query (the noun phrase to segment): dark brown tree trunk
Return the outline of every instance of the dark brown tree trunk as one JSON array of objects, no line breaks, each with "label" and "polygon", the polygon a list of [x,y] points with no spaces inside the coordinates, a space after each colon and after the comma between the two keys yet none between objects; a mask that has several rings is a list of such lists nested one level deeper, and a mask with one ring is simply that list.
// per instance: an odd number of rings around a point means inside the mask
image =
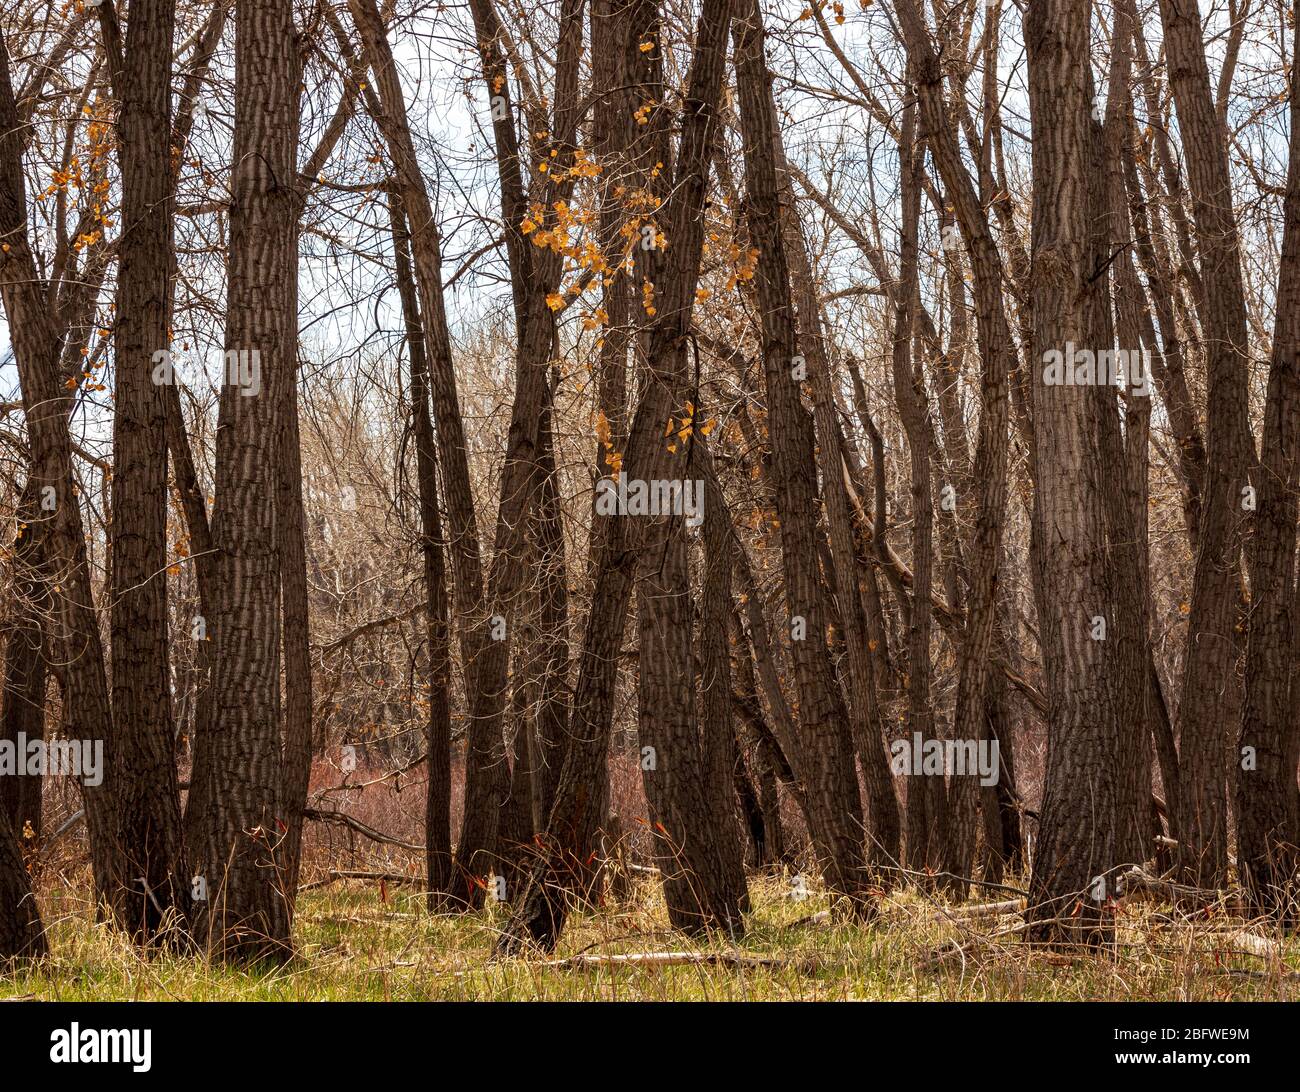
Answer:
[{"label": "dark brown tree trunk", "polygon": [[[922,372],[912,363],[913,303],[917,290],[917,240],[924,145],[917,142],[915,103],[909,103],[904,112],[899,147],[902,215],[901,224],[900,268],[894,302],[892,367],[895,398],[908,440],[911,482],[913,595],[908,623],[907,720],[908,735],[934,739],[934,722],[931,693],[931,652],[933,540],[934,513],[930,460],[931,435],[926,420],[928,406]],[[943,845],[933,845],[941,835],[943,781],[911,769],[907,800],[908,867],[915,872],[941,867]]]},{"label": "dark brown tree trunk", "polygon": [[[45,695],[48,665],[45,651],[43,623],[50,610],[49,586],[42,571],[43,557],[37,537],[37,493],[30,477],[20,497],[18,508],[18,529],[12,549],[13,571],[12,615],[8,622],[5,646],[4,689],[0,697],[0,739],[20,748],[20,740],[42,740],[45,733]],[[8,817],[15,833],[25,846],[40,842],[44,775],[30,773],[25,776],[0,776],[0,808]]]},{"label": "dark brown tree trunk", "polygon": [[[962,639],[953,735],[968,745],[985,738],[985,692],[993,642],[997,585],[1007,484],[1008,378],[1015,356],[1002,295],[1003,268],[982,203],[965,168],[944,102],[942,68],[915,0],[901,0],[899,15],[918,94],[922,129],[950,200],[971,262],[979,348],[983,364],[980,423],[972,480],[979,493],[972,538],[966,552],[969,569],[965,631]],[[947,870],[955,877],[948,882],[953,894],[964,899],[975,847],[978,789],[976,775],[954,774],[948,800],[949,841]]]},{"label": "dark brown tree trunk", "polygon": [[562,511],[551,424],[552,406],[549,392],[540,431],[539,469],[542,476],[538,505],[534,522],[534,544],[539,603],[537,621],[539,691],[531,735],[536,751],[532,774],[535,809],[534,833],[544,830],[554,797],[567,744],[571,668],[568,577]]},{"label": "dark brown tree trunk", "polygon": [[40,537],[54,609],[55,630],[51,640],[62,665],[62,691],[66,737],[103,747],[104,777],[98,786],[83,785],[96,897],[99,907],[118,908],[127,879],[113,796],[117,755],[103,647],[94,606],[79,497],[74,485],[71,437],[67,420],[71,401],[60,370],[61,335],[34,258],[26,227],[27,201],[22,160],[24,140],[11,85],[7,44],[0,34],[0,235],[9,249],[0,254],[0,291],[18,372],[30,451],[30,479],[37,496]]},{"label": "dark brown tree trunk", "polygon": [[189,882],[184,863],[170,689],[167,602],[167,457],[163,385],[153,381],[157,352],[170,350],[169,330],[172,256],[171,197],[171,77],[175,0],[131,0],[121,66],[113,81],[119,104],[117,129],[123,196],[115,335],[116,370],[110,543],[112,554],[112,693],[117,739],[115,771],[119,832],[125,856],[127,892],[117,906],[121,924],[141,940],[153,937],[173,911],[188,917]]},{"label": "dark brown tree trunk", "polygon": [[[1297,628],[1295,582],[1297,508],[1296,491],[1300,465],[1300,50],[1293,50],[1290,72],[1290,155],[1283,219],[1283,234],[1261,458],[1254,475],[1257,497],[1253,539],[1249,551],[1251,597],[1246,664],[1246,695],[1237,755],[1236,789],[1239,876],[1252,914],[1271,914],[1295,925],[1297,868],[1300,863],[1300,799],[1297,790],[1297,763],[1300,758],[1300,736],[1294,707]],[[1294,31],[1293,42],[1300,42],[1300,29]]]},{"label": "dark brown tree trunk", "polygon": [[[418,164],[395,62],[374,0],[349,0],[349,8],[361,37],[378,92],[377,101],[367,101],[384,136],[394,167],[409,225],[429,371],[429,380],[436,425],[437,451],[448,518],[447,539],[452,562],[461,653],[471,705],[472,748],[479,753],[500,753],[491,736],[501,728],[499,712],[494,721],[483,702],[504,701],[504,674],[495,674],[496,656],[505,649],[492,650],[491,610],[485,597],[476,516],[442,289],[440,237],[433,210]],[[480,905],[484,889],[474,878],[491,867],[487,856],[495,840],[497,805],[505,795],[499,780],[489,780],[491,801],[484,801],[485,788],[476,785],[472,840],[468,842],[462,829],[454,894],[466,905]],[[479,779],[501,777],[503,764],[485,766],[477,760],[469,765]]]},{"label": "dark brown tree trunk", "polygon": [[48,947],[38,908],[16,834],[7,815],[0,810],[0,960],[7,960],[14,957],[33,958],[45,955]]},{"label": "dark brown tree trunk", "polygon": [[236,7],[235,133],[228,266],[226,352],[217,439],[213,536],[219,571],[213,619],[212,749],[200,844],[194,848],[195,867],[206,896],[199,908],[200,939],[214,955],[229,959],[286,958],[291,952],[290,901],[282,873],[285,802],[280,710],[281,572],[278,491],[283,392],[296,359],[296,292],[287,271],[296,270],[297,216],[298,43],[290,7],[268,0],[251,0]]},{"label": "dark brown tree trunk", "polygon": [[[570,894],[594,848],[595,831],[605,819],[597,767],[604,762],[613,712],[614,686],[641,533],[628,517],[615,517],[602,539],[570,721],[570,741],[546,834],[513,918],[497,944],[497,952],[509,954],[529,942],[549,948],[557,941],[567,917]],[[730,9],[729,0],[708,0],[701,18],[684,107],[680,160],[664,212],[671,246],[655,303],[657,314],[647,355],[644,393],[631,426],[624,462],[630,480],[651,480],[665,450],[664,428],[670,415],[679,415],[686,392],[686,345],[701,260],[704,203],[717,105],[721,92]]]},{"label": "dark brown tree trunk", "polygon": [[[286,827],[280,855],[291,912],[295,904],[301,866],[303,827],[313,760],[313,692],[306,549],[304,537],[303,479],[298,416],[298,374],[295,336],[288,349],[293,355],[284,360],[283,389],[279,394],[278,450],[277,515],[281,576],[284,699],[282,816]],[[297,245],[295,241],[293,270],[285,275],[296,302]]]},{"label": "dark brown tree trunk", "polygon": [[777,121],[763,49],[764,30],[756,0],[741,0],[733,33],[746,171],[746,217],[752,245],[760,251],[755,271],[756,297],[763,324],[763,358],[775,498],[780,524],[786,599],[790,617],[803,620],[802,638],[790,642],[800,706],[800,731],[807,768],[806,785],[815,850],[829,888],[852,899],[856,913],[870,911],[866,896],[870,880],[863,841],[863,819],[845,703],[826,643],[827,591],[818,568],[814,501],[816,476],[813,421],[799,394],[808,363],[799,355],[781,219],[772,134]]},{"label": "dark brown tree trunk", "polygon": [[1179,719],[1181,802],[1180,862],[1186,882],[1199,886],[1215,887],[1225,882],[1228,848],[1228,726],[1237,708],[1239,580],[1239,523],[1244,517],[1241,493],[1254,452],[1247,419],[1248,338],[1238,232],[1233,203],[1226,130],[1217,117],[1211,93],[1199,6],[1191,0],[1160,0],[1169,78],[1181,133],[1204,287],[1203,324],[1208,378],[1206,487],[1191,600]]},{"label": "dark brown tree trunk", "polygon": [[1041,570],[1040,631],[1049,701],[1049,753],[1029,902],[1041,941],[1094,943],[1109,936],[1107,873],[1116,865],[1121,725],[1104,673],[1110,665],[1107,626],[1117,626],[1115,592],[1105,553],[1106,517],[1102,461],[1092,388],[1046,384],[1044,366],[1051,351],[1065,354],[1070,346],[1091,346],[1087,310],[1090,277],[1087,185],[1091,102],[1088,52],[1090,3],[1086,0],[1033,0],[1026,20],[1034,158],[1032,248],[1035,338],[1032,354],[1037,478],[1035,505],[1037,564]]}]

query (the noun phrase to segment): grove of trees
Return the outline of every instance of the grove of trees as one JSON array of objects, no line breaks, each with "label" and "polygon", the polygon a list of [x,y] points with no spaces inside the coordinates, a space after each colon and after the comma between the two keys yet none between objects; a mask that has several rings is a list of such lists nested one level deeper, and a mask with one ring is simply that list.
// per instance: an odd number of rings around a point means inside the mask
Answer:
[{"label": "grove of trees", "polygon": [[[358,822],[325,807],[318,786],[362,750],[375,777],[419,782],[428,912],[474,914],[489,897],[510,904],[497,955],[555,947],[572,913],[604,897],[613,845],[632,836],[678,931],[743,933],[756,868],[819,878],[836,911],[870,923],[882,894],[909,885],[956,902],[1013,877],[1027,885],[1032,939],[1051,946],[1109,944],[1124,880],[1135,867],[1191,902],[1231,890],[1247,913],[1293,928],[1300,913],[1300,733],[1294,680],[1300,645],[1300,93],[1295,5],[1287,0],[556,0],[0,0],[0,957],[47,950],[34,867],[55,836],[85,846],[78,882],[99,918],[143,947],[165,944],[235,962],[288,959],[314,825]],[[81,754],[77,778],[28,760]],[[67,816],[47,814],[59,784],[79,793]]]}]

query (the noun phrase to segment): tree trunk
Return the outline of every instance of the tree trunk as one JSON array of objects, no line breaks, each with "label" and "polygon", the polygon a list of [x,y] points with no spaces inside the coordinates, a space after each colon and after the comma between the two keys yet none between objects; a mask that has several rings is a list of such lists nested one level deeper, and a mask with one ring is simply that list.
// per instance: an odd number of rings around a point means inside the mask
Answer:
[{"label": "tree trunk", "polygon": [[1261,458],[1255,472],[1257,499],[1254,534],[1249,552],[1251,596],[1246,664],[1246,696],[1237,756],[1238,871],[1251,913],[1277,915],[1293,926],[1296,921],[1296,878],[1300,840],[1300,804],[1296,775],[1300,744],[1294,709],[1297,626],[1295,586],[1296,502],[1300,435],[1300,52],[1293,50],[1290,72],[1290,149],[1287,188],[1284,202],[1283,235]]},{"label": "tree trunk", "polygon": [[[510,923],[496,944],[498,953],[515,952],[528,942],[550,949],[557,942],[567,917],[569,898],[592,851],[595,832],[605,817],[597,808],[604,802],[597,768],[604,763],[613,712],[614,686],[640,536],[627,517],[612,518],[601,543],[570,722],[570,741],[548,826],[526,887]],[[703,209],[717,104],[720,96],[730,9],[729,0],[708,0],[701,16],[684,108],[680,160],[665,213],[672,245],[665,271],[656,281],[656,320],[652,326],[643,395],[632,424],[624,462],[630,480],[651,480],[658,455],[665,454],[665,425],[670,415],[680,415],[685,391],[686,336],[689,331],[703,245]]]},{"label": "tree trunk", "polygon": [[427,900],[430,912],[443,909],[452,884],[451,803],[450,641],[442,526],[437,493],[437,451],[429,405],[428,368],[424,330],[410,258],[410,237],[398,189],[388,196],[396,274],[404,315],[410,371],[410,393],[415,437],[417,484],[419,500],[421,554],[427,599],[425,612],[429,679],[428,685],[429,717],[427,728],[426,862]]},{"label": "tree trunk", "polygon": [[1103,675],[1109,665],[1106,626],[1116,626],[1115,592],[1105,553],[1106,513],[1100,443],[1096,435],[1094,389],[1046,384],[1043,366],[1050,352],[1091,345],[1087,319],[1089,260],[1087,173],[1091,102],[1088,58],[1089,0],[1033,0],[1026,18],[1032,129],[1035,151],[1033,166],[1032,280],[1034,296],[1033,394],[1037,469],[1035,508],[1037,563],[1041,572],[1040,629],[1049,702],[1049,748],[1044,793],[1029,899],[1037,938],[1045,942],[1080,941],[1093,944],[1111,935],[1104,908],[1107,892],[1098,882],[1116,864],[1120,722]]},{"label": "tree trunk", "polygon": [[1206,487],[1188,622],[1188,640],[1179,713],[1180,768],[1183,797],[1180,808],[1180,862],[1186,884],[1215,888],[1225,881],[1228,847],[1228,727],[1239,697],[1237,683],[1239,588],[1239,521],[1244,517],[1241,492],[1254,451],[1247,418],[1248,343],[1238,232],[1233,205],[1226,130],[1217,118],[1211,94],[1199,7],[1193,0],[1160,0],[1169,81],[1176,107],[1191,195],[1204,291],[1203,324],[1208,375]]},{"label": "tree trunk", "polygon": [[827,592],[817,565],[815,514],[815,442],[812,417],[801,401],[800,386],[807,363],[799,358],[781,221],[772,133],[777,120],[763,50],[764,32],[756,0],[742,0],[733,32],[741,118],[745,144],[747,219],[752,244],[759,252],[755,275],[757,301],[763,325],[763,356],[776,506],[780,525],[787,606],[791,618],[803,620],[802,635],[790,642],[800,706],[800,733],[808,766],[806,787],[815,849],[829,888],[850,898],[857,913],[870,911],[865,892],[870,883],[863,843],[863,818],[844,699],[826,646]]},{"label": "tree trunk", "polygon": [[290,953],[290,897],[281,874],[285,807],[280,713],[281,571],[278,483],[283,392],[296,359],[296,275],[297,213],[298,43],[290,8],[270,0],[249,0],[236,6],[235,134],[228,267],[226,350],[217,439],[213,533],[219,575],[213,620],[212,749],[201,842],[194,850],[196,870],[207,890],[199,915],[200,937],[212,953],[225,959],[287,958]]},{"label": "tree trunk", "polygon": [[0,291],[19,377],[30,452],[30,480],[37,497],[38,527],[54,609],[53,643],[62,664],[62,695],[67,738],[103,747],[104,777],[98,786],[83,785],[97,904],[112,911],[121,907],[125,885],[129,884],[114,802],[114,773],[118,764],[103,646],[93,600],[79,496],[74,485],[71,438],[68,421],[71,399],[62,381],[59,350],[62,338],[37,269],[27,232],[27,201],[22,162],[24,140],[11,85],[7,44],[0,34],[0,234],[9,249],[0,254]]}]

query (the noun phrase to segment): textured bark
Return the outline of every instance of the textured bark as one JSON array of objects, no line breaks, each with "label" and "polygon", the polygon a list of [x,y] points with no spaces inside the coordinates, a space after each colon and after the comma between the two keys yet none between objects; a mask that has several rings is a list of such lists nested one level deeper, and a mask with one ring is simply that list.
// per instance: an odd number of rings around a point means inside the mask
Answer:
[{"label": "textured bark", "polygon": [[[298,415],[298,373],[296,334],[286,346],[282,388],[279,394],[277,520],[280,557],[284,695],[282,814],[285,829],[280,856],[291,913],[295,903],[301,866],[302,838],[313,757],[313,691],[306,551],[304,538],[303,481]],[[292,270],[287,281],[296,301],[297,245],[295,236]],[[296,302],[291,311],[296,320]]]},{"label": "textured bark", "polygon": [[792,276],[792,298],[796,308],[799,343],[812,381],[818,459],[832,560],[830,567],[846,651],[854,738],[866,787],[868,819],[868,862],[875,871],[878,883],[887,884],[900,860],[901,833],[898,804],[886,756],[883,722],[877,686],[879,661],[883,658],[881,643],[872,644],[861,592],[853,540],[852,518],[843,474],[838,413],[834,397],[831,362],[826,344],[807,247],[796,216],[779,126],[773,125],[772,150],[780,169],[782,229]]},{"label": "textured bark", "polygon": [[43,926],[15,831],[7,814],[0,810],[0,960],[7,960],[14,957],[33,958],[45,955],[48,949]]},{"label": "textured bark", "polygon": [[1195,886],[1218,887],[1224,880],[1227,867],[1229,723],[1237,707],[1239,524],[1242,517],[1241,491],[1253,450],[1247,419],[1247,326],[1237,223],[1233,208],[1226,130],[1220,123],[1212,100],[1198,5],[1190,0],[1161,0],[1160,6],[1171,86],[1183,145],[1205,295],[1201,314],[1208,376],[1207,455],[1205,495],[1190,606],[1188,638],[1179,711],[1182,800],[1180,807],[1180,861],[1185,881]]},{"label": "textured bark", "polygon": [[[1114,476],[1107,491],[1109,561],[1117,586],[1117,606],[1121,611],[1119,630],[1109,648],[1115,664],[1106,677],[1115,690],[1115,702],[1122,710],[1120,743],[1122,772],[1117,853],[1136,864],[1147,860],[1151,851],[1152,743],[1156,729],[1149,674],[1154,659],[1149,642],[1148,606],[1150,595],[1148,542],[1149,444],[1152,399],[1125,388],[1122,437],[1117,399],[1111,387],[1097,389],[1100,431],[1109,461],[1125,470]],[[1108,94],[1103,124],[1091,126],[1093,159],[1089,189],[1094,299],[1099,345],[1114,345],[1123,350],[1156,349],[1141,321],[1142,290],[1129,244],[1132,234],[1125,192],[1123,154],[1132,123],[1131,74],[1131,24],[1116,10]]]},{"label": "textured bark", "polygon": [[1293,48],[1291,70],[1289,170],[1283,215],[1283,233],[1261,457],[1253,475],[1258,498],[1249,553],[1251,594],[1246,665],[1246,693],[1237,758],[1236,788],[1239,877],[1252,912],[1283,917],[1289,925],[1296,923],[1296,878],[1300,857],[1300,803],[1296,777],[1300,740],[1294,709],[1297,624],[1294,588],[1297,511],[1296,489],[1300,466],[1300,66]]},{"label": "textured bark", "polygon": [[[187,434],[178,382],[163,386],[166,438],[173,479],[188,533],[190,554],[193,559],[200,615],[206,624],[212,618],[218,575],[206,494],[199,477]],[[193,727],[189,742],[192,764],[183,820],[185,845],[193,845],[201,838],[200,817],[205,813],[211,751],[211,635],[197,644],[195,655],[196,685]],[[215,5],[200,34],[199,42],[185,81],[174,124],[173,145],[183,151],[192,130],[195,106],[207,77],[208,69],[224,33],[230,2],[225,0]],[[183,157],[177,155],[170,162],[173,199]],[[176,275],[177,255],[171,252],[173,282]]]},{"label": "textured bark", "polygon": [[[49,608],[34,520],[36,494],[29,479],[19,504],[19,528],[13,548],[16,612],[8,627],[5,651],[4,691],[0,698],[0,739],[16,743],[19,732],[29,740],[43,738],[46,665],[40,616]],[[40,956],[46,951],[43,926],[20,847],[37,844],[41,828],[41,795],[44,779],[41,775],[0,777],[0,960],[23,955]],[[23,837],[25,827],[32,831],[32,841]]]},{"label": "textured bark", "polygon": [[9,249],[0,254],[0,293],[17,367],[30,450],[30,479],[39,499],[39,531],[53,603],[55,632],[52,637],[62,668],[62,691],[66,737],[103,743],[105,774],[100,786],[83,786],[97,904],[115,908],[127,880],[122,847],[118,839],[113,793],[117,754],[103,647],[94,606],[79,499],[74,484],[68,416],[71,402],[60,368],[61,331],[49,305],[45,282],[38,274],[26,226],[27,201],[22,166],[24,138],[12,92],[7,45],[0,34],[0,234]]},{"label": "textured bark", "polygon": [[780,524],[786,600],[790,616],[805,619],[805,639],[790,642],[799,699],[799,728],[807,770],[806,784],[815,852],[829,888],[850,897],[856,912],[868,912],[867,890],[870,881],[862,837],[863,821],[845,701],[827,649],[827,591],[817,565],[817,536],[814,511],[816,479],[813,420],[800,398],[800,381],[792,375],[799,355],[781,222],[774,150],[771,139],[776,117],[763,50],[763,26],[755,0],[742,0],[734,30],[738,94],[745,145],[746,219],[752,245],[760,251],[755,273],[756,298],[762,318],[763,358],[775,499]]},{"label": "textured bark", "polygon": [[[504,698],[492,693],[487,682],[490,652],[490,614],[484,594],[476,516],[442,288],[440,235],[424,181],[420,172],[393,55],[373,0],[349,0],[349,7],[364,44],[366,58],[378,90],[377,103],[370,104],[392,158],[409,225],[429,371],[429,381],[437,430],[437,457],[442,469],[443,498],[447,507],[447,541],[452,560],[459,642],[471,701]],[[474,857],[462,831],[454,894],[469,906],[481,903],[483,889],[473,878],[488,869],[488,843],[494,840],[501,783],[492,781],[493,805],[475,815]],[[471,707],[475,749],[491,748],[491,717],[477,715],[482,707]]]},{"label": "textured bark", "polygon": [[568,577],[563,522],[551,424],[551,400],[548,392],[547,407],[541,423],[539,465],[541,476],[539,500],[535,517],[534,544],[538,600],[537,637],[540,644],[538,660],[540,683],[531,738],[537,748],[531,776],[535,801],[533,833],[543,831],[552,805],[568,740],[567,732],[570,698],[569,674],[571,670]]},{"label": "textured bark", "polygon": [[[49,587],[42,571],[43,555],[37,536],[37,493],[30,478],[20,497],[18,509],[19,526],[12,549],[14,587],[12,613],[6,628],[4,676],[4,688],[0,698],[0,739],[16,744],[20,734],[30,741],[45,738],[45,694],[48,668],[43,623],[50,609]],[[27,843],[26,829],[30,827],[32,839],[38,842],[41,834],[43,775],[0,777],[0,811],[7,815],[19,840]]]},{"label": "textured bark", "polygon": [[[516,315],[516,386],[502,472],[493,555],[487,582],[487,600],[492,611],[506,621],[505,638],[488,644],[471,699],[465,809],[457,852],[462,868],[474,873],[476,858],[491,858],[495,840],[492,815],[505,800],[502,723],[510,645],[521,616],[521,589],[525,587],[528,514],[538,494],[541,479],[539,429],[546,397],[546,376],[556,337],[555,314],[547,299],[559,286],[563,260],[557,251],[533,246],[522,232],[533,188],[525,186],[521,147],[512,110],[504,33],[491,0],[473,0],[470,7],[479,41],[480,61],[492,108],[502,216]],[[564,179],[571,161],[577,116],[577,67],[582,45],[582,0],[565,0],[561,13],[555,77],[555,113],[550,121],[549,170],[536,184],[536,203],[549,210],[572,193],[572,182]],[[470,889],[471,905],[477,889]]]},{"label": "textured bark", "polygon": [[1049,753],[1029,901],[1040,940],[1094,943],[1110,935],[1095,879],[1116,865],[1120,723],[1104,675],[1110,661],[1097,621],[1116,626],[1115,593],[1106,565],[1104,477],[1112,471],[1101,460],[1092,387],[1046,386],[1041,364],[1048,351],[1088,345],[1089,241],[1087,182],[1092,101],[1087,54],[1090,6],[1087,0],[1033,0],[1026,19],[1032,132],[1034,141],[1032,253],[1035,326],[1033,393],[1037,467],[1035,506],[1037,564],[1041,569],[1040,630],[1049,703]]},{"label": "textured bark", "polygon": [[[965,169],[943,100],[941,67],[915,0],[901,0],[898,12],[917,88],[922,129],[953,207],[972,266],[978,342],[983,363],[980,424],[972,479],[980,497],[967,555],[969,567],[966,626],[961,651],[953,736],[961,740],[978,741],[985,735],[985,692],[993,641],[998,573],[1007,483],[1008,377],[1015,356],[1002,296],[1002,265],[982,203]],[[948,800],[949,842],[947,871],[960,878],[949,881],[953,894],[964,898],[975,847],[978,792],[977,778],[969,774],[953,776]]]},{"label": "textured bark", "polygon": [[175,0],[131,0],[121,67],[112,80],[119,105],[117,127],[123,196],[115,332],[115,384],[111,528],[111,614],[112,694],[117,741],[114,776],[120,838],[126,858],[127,886],[116,906],[121,925],[143,940],[154,936],[173,912],[188,917],[189,884],[184,863],[169,676],[167,598],[167,453],[163,386],[152,381],[155,352],[168,349],[172,267],[171,78]]},{"label": "textured bark", "polygon": [[[613,710],[614,686],[641,532],[628,518],[613,518],[601,544],[570,721],[570,739],[551,815],[526,887],[495,949],[501,954],[518,951],[526,942],[553,948],[567,919],[570,896],[593,850],[596,828],[605,819],[597,767],[605,761]],[[647,472],[664,448],[665,421],[679,412],[686,362],[686,337],[689,330],[703,244],[703,208],[717,104],[721,91],[730,3],[709,1],[703,9],[683,108],[681,154],[665,215],[673,245],[656,299],[657,315],[651,330],[644,391],[632,423],[624,463],[629,477],[647,480],[657,475]]]},{"label": "textured bark", "polygon": [[[911,103],[905,109],[899,146],[902,211],[899,282],[894,301],[893,350],[891,359],[895,397],[908,441],[911,483],[913,593],[908,621],[907,724],[909,734],[933,739],[930,642],[932,618],[933,516],[930,457],[931,436],[925,420],[928,408],[922,371],[912,365],[913,301],[917,291],[917,239],[920,205],[920,177],[925,147],[916,143],[916,107]],[[912,771],[907,797],[908,867],[917,872],[941,864],[932,850],[932,836],[938,841],[935,788],[942,792],[942,782]]]},{"label": "textured bark", "polygon": [[296,361],[296,291],[287,272],[296,268],[297,208],[298,44],[290,9],[271,0],[252,0],[237,6],[235,29],[235,127],[225,340],[226,352],[258,352],[259,389],[225,379],[221,391],[216,461],[213,539],[218,561],[213,630],[212,749],[200,843],[193,850],[195,870],[206,882],[207,896],[198,913],[199,937],[213,954],[226,959],[285,958],[290,954],[290,900],[281,875],[285,801],[280,716],[281,579],[278,501],[280,429],[289,362]]},{"label": "textured bark", "polygon": [[[681,513],[647,517],[636,533],[640,558],[636,586],[640,667],[638,675],[639,737],[642,749],[651,748],[652,762],[642,761],[643,780],[670,921],[688,933],[715,926],[736,934],[743,931],[742,914],[748,900],[738,856],[732,806],[710,779],[725,772],[725,764],[706,738],[702,744],[696,697],[688,529]],[[665,402],[664,431],[644,462],[629,468],[629,479],[651,482],[705,481],[706,440],[694,430],[700,391],[692,385],[684,344],[657,377]],[[678,176],[691,193],[672,210],[669,253],[680,246],[694,251],[697,264],[703,243],[703,217],[680,224],[682,208],[702,209],[715,138],[714,101],[706,100],[679,152]],[[657,285],[674,273],[657,255],[651,258],[651,283]],[[715,741],[730,732],[728,715],[726,725],[705,723],[702,730]],[[721,498],[705,493],[703,510],[706,524]],[[719,702],[729,699],[729,685],[719,688]],[[647,367],[655,368],[655,357],[647,357]]]}]

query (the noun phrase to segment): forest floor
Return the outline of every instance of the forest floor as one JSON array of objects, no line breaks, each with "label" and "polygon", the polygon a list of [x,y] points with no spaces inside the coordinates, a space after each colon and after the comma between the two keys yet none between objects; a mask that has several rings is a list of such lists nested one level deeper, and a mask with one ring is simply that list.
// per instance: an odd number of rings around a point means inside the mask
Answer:
[{"label": "forest floor", "polygon": [[[1224,915],[1189,920],[1163,906],[1138,903],[1122,908],[1116,950],[1093,957],[1035,950],[1021,942],[1016,914],[972,913],[911,891],[888,896],[871,926],[832,921],[818,892],[792,899],[788,881],[771,876],[750,878],[754,909],[741,940],[689,941],[669,930],[657,883],[641,882],[627,903],[573,917],[559,949],[551,955],[491,962],[488,953],[506,914],[503,906],[454,917],[430,915],[410,886],[380,888],[373,882],[343,881],[301,893],[295,939],[298,955],[289,965],[260,971],[227,969],[198,958],[139,954],[119,936],[93,922],[89,909],[70,892],[44,892],[41,900],[53,952],[39,964],[0,977],[0,997],[63,1000],[1018,1000],[1290,1000],[1300,997],[1300,945]],[[670,953],[611,964],[608,955]]]}]

